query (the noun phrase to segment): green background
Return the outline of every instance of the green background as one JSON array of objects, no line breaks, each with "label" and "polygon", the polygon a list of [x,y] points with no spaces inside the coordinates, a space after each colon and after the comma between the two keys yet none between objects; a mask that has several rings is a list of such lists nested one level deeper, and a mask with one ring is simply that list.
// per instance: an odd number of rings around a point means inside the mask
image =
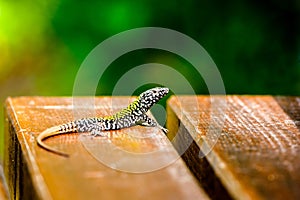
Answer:
[{"label": "green background", "polygon": [[[125,0],[121,1],[102,0],[97,1],[45,0],[29,1],[25,0],[13,1],[0,0],[0,98],[2,105],[8,96],[48,95],[53,96],[58,95],[71,96],[75,77],[80,65],[91,50],[105,39],[118,33],[129,29],[147,26],[163,27],[179,31],[193,38],[206,49],[218,67],[223,79],[227,94],[255,94],[300,95],[300,1],[281,1],[277,0],[257,1],[253,0],[215,1],[178,1],[170,0],[160,1],[154,0],[132,1]],[[114,85],[123,74],[133,67],[144,63],[155,62],[166,64],[180,70],[191,83],[196,92],[200,94],[207,94],[207,89],[201,78],[193,78],[193,69],[187,62],[170,53],[156,50],[140,50],[123,55],[111,65],[101,79],[101,86],[97,91],[97,95],[110,95]],[[3,146],[3,110],[1,110],[0,135],[0,154]],[[157,72],[153,71],[149,76],[155,76]]]}]

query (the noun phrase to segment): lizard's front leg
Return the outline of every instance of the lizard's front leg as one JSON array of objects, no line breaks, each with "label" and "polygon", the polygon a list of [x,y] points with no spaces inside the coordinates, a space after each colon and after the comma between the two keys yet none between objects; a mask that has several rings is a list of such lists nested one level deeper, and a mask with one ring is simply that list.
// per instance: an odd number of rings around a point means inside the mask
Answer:
[{"label": "lizard's front leg", "polygon": [[148,116],[149,115],[143,114],[140,120],[141,121],[139,121],[135,124],[144,126],[157,127],[159,128],[165,133],[169,132],[167,131],[169,130],[165,128],[160,125],[153,119]]}]

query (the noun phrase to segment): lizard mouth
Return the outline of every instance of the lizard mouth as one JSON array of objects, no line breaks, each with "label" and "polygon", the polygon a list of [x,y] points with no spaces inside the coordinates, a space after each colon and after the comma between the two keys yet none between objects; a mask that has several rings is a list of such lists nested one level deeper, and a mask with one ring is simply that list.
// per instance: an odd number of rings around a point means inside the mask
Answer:
[{"label": "lizard mouth", "polygon": [[169,92],[169,88],[160,88],[160,92],[161,91],[163,96],[166,96]]}]

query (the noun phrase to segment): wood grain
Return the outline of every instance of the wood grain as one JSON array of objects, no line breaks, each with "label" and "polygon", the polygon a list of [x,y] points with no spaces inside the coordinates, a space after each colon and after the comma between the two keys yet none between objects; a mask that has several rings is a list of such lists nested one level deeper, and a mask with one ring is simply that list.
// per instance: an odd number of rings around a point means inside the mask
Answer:
[{"label": "wood grain", "polygon": [[[172,97],[168,102],[168,127],[171,131],[169,136],[176,147],[181,151],[188,138],[183,136],[185,131],[193,140],[187,150],[190,154],[185,160],[194,173],[199,177],[199,171],[203,170],[201,162],[205,162],[206,159],[223,186],[234,199],[300,199],[300,134],[299,130],[300,124],[300,98],[296,97],[249,96],[236,96],[197,96],[196,101],[190,101],[194,96],[184,96]],[[201,150],[211,148],[205,158],[201,158]],[[217,111],[218,106],[225,109],[221,112]],[[214,105],[212,109],[212,102],[220,102]],[[199,149],[197,150],[193,145],[193,141]],[[224,119],[225,123],[218,123]],[[213,175],[206,180],[214,178]]]},{"label": "wood grain", "polygon": [[5,186],[4,177],[2,169],[2,166],[0,166],[0,200],[5,200],[9,199],[7,191]]},{"label": "wood grain", "polygon": [[[44,141],[48,144],[71,155],[68,159],[48,152],[38,147],[35,140],[36,136],[44,130],[53,126],[68,122],[81,115],[88,116],[94,116],[93,109],[88,109],[83,106],[75,109],[72,105],[72,98],[38,97],[19,97],[17,98],[8,98],[5,105],[6,113],[5,144],[4,169],[12,199],[101,199],[208,199],[193,177],[183,163],[164,134],[155,128],[143,127],[135,127],[109,132],[106,137],[89,138],[89,135],[67,134],[57,136]],[[95,98],[95,111],[98,116],[104,116],[125,107],[130,99],[123,97],[114,98],[106,97]],[[147,163],[155,167],[161,164],[162,168],[151,170],[146,173],[130,173],[112,169],[126,166],[129,171],[143,169]],[[131,155],[144,155],[146,154],[153,155],[148,158],[143,157],[142,161]],[[108,159],[109,164],[99,161],[99,156]],[[86,102],[90,98],[76,98],[80,102]],[[117,148],[123,152],[130,152],[121,155]],[[169,164],[170,158],[175,160]],[[154,152],[161,152],[158,154],[150,154]]]}]

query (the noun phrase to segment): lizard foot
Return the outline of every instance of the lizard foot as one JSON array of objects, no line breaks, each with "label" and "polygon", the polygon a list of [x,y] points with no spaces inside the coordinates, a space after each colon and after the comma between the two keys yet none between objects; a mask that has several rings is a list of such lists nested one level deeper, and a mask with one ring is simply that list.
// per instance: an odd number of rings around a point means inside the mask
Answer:
[{"label": "lizard foot", "polygon": [[166,135],[169,131],[169,130],[163,127],[161,127],[161,129]]},{"label": "lizard foot", "polygon": [[102,136],[102,137],[106,136],[106,134],[100,131],[96,130],[92,130],[90,133],[90,135],[94,136],[94,137],[98,136]]}]

